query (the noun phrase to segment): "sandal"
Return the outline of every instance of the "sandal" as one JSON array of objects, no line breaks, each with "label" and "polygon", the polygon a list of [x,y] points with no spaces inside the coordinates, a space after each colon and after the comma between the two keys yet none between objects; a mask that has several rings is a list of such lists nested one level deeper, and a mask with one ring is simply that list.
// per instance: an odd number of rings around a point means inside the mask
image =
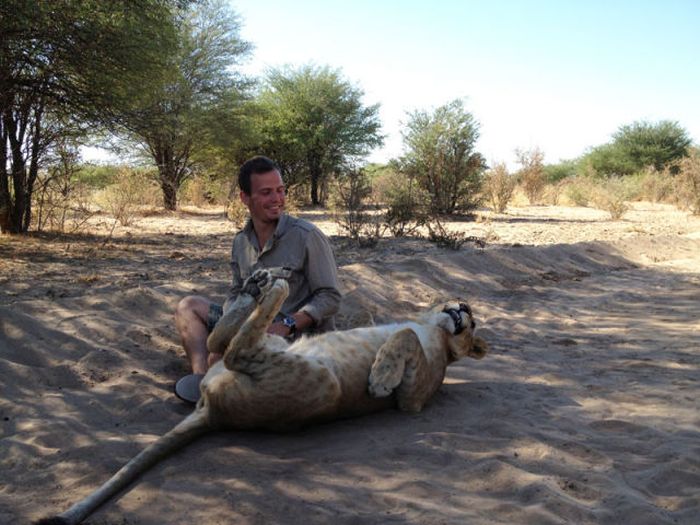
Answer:
[{"label": "sandal", "polygon": [[174,388],[176,396],[182,400],[193,404],[197,402],[201,396],[200,384],[205,374],[190,374],[183,377],[176,382]]}]

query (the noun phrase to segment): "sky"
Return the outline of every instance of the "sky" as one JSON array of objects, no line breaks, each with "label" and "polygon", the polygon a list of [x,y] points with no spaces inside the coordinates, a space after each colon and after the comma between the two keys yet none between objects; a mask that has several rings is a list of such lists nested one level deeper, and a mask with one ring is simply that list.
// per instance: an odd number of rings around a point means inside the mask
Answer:
[{"label": "sky", "polygon": [[555,1],[477,0],[401,0],[231,0],[231,4],[242,20],[241,36],[256,47],[242,69],[244,73],[261,76],[267,68],[311,64],[339,69],[344,78],[363,91],[365,105],[378,104],[385,144],[367,159],[382,163],[403,154],[401,131],[410,111],[434,109],[460,97],[481,127],[477,149],[489,163],[502,162],[515,168],[515,150],[541,149],[547,164],[578,157],[591,147],[606,143],[620,126],[637,121],[676,120],[697,144],[700,140],[700,2],[696,0],[561,0]]}]

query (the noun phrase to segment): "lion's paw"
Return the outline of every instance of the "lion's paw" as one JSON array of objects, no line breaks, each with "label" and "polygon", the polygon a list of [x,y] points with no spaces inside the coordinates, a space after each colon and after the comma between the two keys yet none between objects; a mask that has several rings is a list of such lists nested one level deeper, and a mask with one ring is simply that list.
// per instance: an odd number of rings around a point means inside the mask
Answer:
[{"label": "lion's paw", "polygon": [[396,387],[400,384],[402,376],[402,371],[393,363],[382,362],[381,364],[375,364],[372,368],[368,382],[368,391],[371,396],[377,398],[386,397],[390,395]]},{"label": "lion's paw", "polygon": [[259,269],[254,272],[244,283],[242,287],[242,291],[259,300],[266,295],[266,294],[271,288],[274,283],[274,280],[270,271],[265,269]]}]

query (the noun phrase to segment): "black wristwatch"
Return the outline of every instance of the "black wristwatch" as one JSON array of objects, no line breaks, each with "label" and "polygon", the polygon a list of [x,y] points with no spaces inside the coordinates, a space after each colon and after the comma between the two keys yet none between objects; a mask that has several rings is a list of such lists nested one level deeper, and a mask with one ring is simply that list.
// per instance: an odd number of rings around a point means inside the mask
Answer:
[{"label": "black wristwatch", "polygon": [[289,333],[288,337],[294,337],[296,334],[296,323],[295,319],[291,316],[285,316],[282,321],[283,325],[289,328]]}]

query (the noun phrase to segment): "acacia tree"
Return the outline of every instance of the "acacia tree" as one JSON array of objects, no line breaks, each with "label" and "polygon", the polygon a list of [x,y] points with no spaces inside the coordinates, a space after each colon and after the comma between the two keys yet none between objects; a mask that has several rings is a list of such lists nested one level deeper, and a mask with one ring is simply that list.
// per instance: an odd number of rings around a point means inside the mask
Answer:
[{"label": "acacia tree", "polygon": [[364,106],[362,100],[364,92],[342,77],[340,71],[329,68],[306,65],[295,69],[287,67],[268,71],[257,100],[259,111],[258,119],[259,149],[275,159],[280,165],[288,182],[309,181],[311,202],[315,205],[322,203],[320,188],[324,179],[332,173],[340,171],[342,167],[354,164],[383,142],[383,137],[380,133],[379,105]]},{"label": "acacia tree", "polygon": [[238,113],[248,85],[233,69],[252,47],[239,37],[240,23],[238,17],[223,0],[207,0],[191,4],[180,21],[178,45],[169,68],[167,81],[150,92],[140,109],[123,123],[131,138],[141,144],[147,154],[156,164],[165,207],[171,211],[177,208],[177,192],[181,185],[190,175],[195,162],[197,150],[205,149],[212,129],[223,130],[223,122],[228,122],[228,134],[232,122],[238,122]]},{"label": "acacia tree", "polygon": [[406,130],[402,132],[405,152],[399,162],[402,172],[415,179],[431,198],[432,212],[448,214],[457,210],[468,211],[477,205],[485,163],[481,154],[475,151],[475,145],[479,135],[478,124],[472,115],[465,110],[461,100],[456,100],[437,108],[432,113],[425,111],[415,111],[409,114]]},{"label": "acacia tree", "polygon": [[627,125],[621,126],[613,136],[613,141],[594,148],[584,156],[583,162],[588,164],[599,174],[604,176],[623,175],[630,175],[641,171],[651,166],[658,172],[662,172],[665,167],[670,166],[675,173],[674,163],[688,155],[688,149],[692,142],[686,130],[676,122],[665,120],[655,123],[640,121]]},{"label": "acacia tree", "polygon": [[3,0],[0,4],[0,144],[0,232],[26,233],[32,221],[32,197],[37,176],[47,152],[56,139],[64,134],[67,128],[115,122],[122,111],[137,97],[143,87],[159,81],[165,62],[164,50],[170,48],[174,38],[173,23],[174,3],[163,0],[136,0],[130,4],[81,0]]}]

